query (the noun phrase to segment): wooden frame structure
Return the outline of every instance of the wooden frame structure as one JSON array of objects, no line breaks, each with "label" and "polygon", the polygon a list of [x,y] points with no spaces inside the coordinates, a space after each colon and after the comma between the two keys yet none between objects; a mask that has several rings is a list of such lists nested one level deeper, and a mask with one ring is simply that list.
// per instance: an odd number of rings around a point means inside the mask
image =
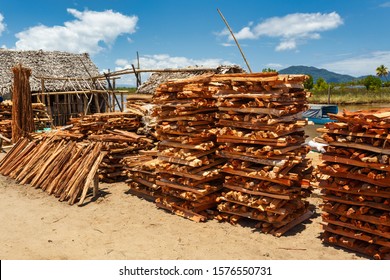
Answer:
[{"label": "wooden frame structure", "polygon": [[[210,71],[215,72],[217,68],[194,68],[172,69],[137,69],[133,67],[133,69],[126,69],[118,71],[105,73],[99,76],[83,78],[69,77],[56,77],[34,76],[34,78],[40,81],[42,91],[33,93],[33,102],[40,102],[46,105],[49,116],[53,125],[65,125],[70,118],[88,114],[119,111],[122,112],[125,110],[125,96],[126,91],[116,90],[116,80],[120,79],[122,75],[135,74],[138,87],[140,84],[140,73],[177,72]],[[59,91],[51,91],[46,89],[46,85],[51,82],[62,83],[62,89]]]}]

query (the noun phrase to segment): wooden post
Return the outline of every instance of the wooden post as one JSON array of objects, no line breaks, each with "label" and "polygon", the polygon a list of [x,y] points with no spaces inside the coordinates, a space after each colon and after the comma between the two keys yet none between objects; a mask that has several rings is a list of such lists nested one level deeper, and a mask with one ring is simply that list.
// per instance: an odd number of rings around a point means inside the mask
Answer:
[{"label": "wooden post", "polygon": [[125,107],[124,106],[124,95],[125,94],[121,93],[121,102],[122,112],[123,112]]},{"label": "wooden post", "polygon": [[[137,69],[140,69],[140,62],[138,50],[137,52]],[[136,73],[139,74],[138,79],[140,83],[140,86],[142,84],[141,77],[140,73]],[[138,86],[137,87],[138,89]]]},{"label": "wooden post", "polygon": [[61,122],[61,117],[60,108],[59,101],[59,97],[57,94],[55,97],[56,106],[55,107],[56,121],[56,125],[64,125]]},{"label": "wooden post", "polygon": [[132,64],[132,68],[134,72],[134,74],[136,78],[137,88],[141,85],[141,83],[138,73],[135,68],[134,65],[135,64]]},{"label": "wooden post", "polygon": [[99,94],[94,94],[94,98],[93,96],[95,104],[95,106],[98,114],[99,113],[100,113],[99,97]]},{"label": "wooden post", "polygon": [[65,95],[66,97],[67,102],[66,100],[66,102],[68,107],[67,118],[68,119],[70,119],[72,117],[72,113],[71,100],[71,95]]},{"label": "wooden post", "polygon": [[96,198],[98,197],[99,191],[99,180],[98,173],[96,173],[93,180],[93,197]]},{"label": "wooden post", "polygon": [[331,98],[331,87],[332,86],[328,85],[328,104],[330,104]]}]

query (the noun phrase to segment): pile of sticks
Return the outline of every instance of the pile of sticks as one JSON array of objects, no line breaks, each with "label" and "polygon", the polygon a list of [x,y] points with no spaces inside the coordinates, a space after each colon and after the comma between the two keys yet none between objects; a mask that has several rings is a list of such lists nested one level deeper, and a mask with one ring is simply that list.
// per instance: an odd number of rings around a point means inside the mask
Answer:
[{"label": "pile of sticks", "polygon": [[155,202],[157,199],[162,197],[161,191],[161,187],[155,183],[158,179],[157,168],[159,161],[156,157],[157,153],[148,151],[139,151],[141,152],[137,155],[125,157],[123,160],[124,165],[126,166],[128,178],[127,182],[129,186],[128,194],[129,193],[152,202]]},{"label": "pile of sticks", "polygon": [[157,206],[168,210],[178,215],[200,222],[208,219],[207,210],[216,207],[216,199],[222,186],[222,176],[219,172],[219,168],[224,161],[216,156],[215,131],[215,114],[217,110],[216,103],[212,96],[213,92],[209,90],[210,75],[186,79],[169,81],[160,85],[156,91],[153,101],[157,105],[154,112],[158,122],[157,129],[158,141],[158,159],[162,162],[157,165],[158,178],[156,184],[161,187],[161,191],[164,197],[157,199]]},{"label": "pile of sticks", "polygon": [[344,111],[341,115],[330,115],[336,122],[326,124],[324,128],[317,130],[323,133],[322,138],[328,145],[322,157],[324,163],[318,167],[322,175],[320,185],[322,189],[324,203],[322,209],[323,226],[324,230],[323,239],[326,243],[347,248],[354,251],[367,255],[376,259],[390,259],[390,142],[390,116],[389,109],[351,112]]},{"label": "pile of sticks", "polygon": [[14,179],[21,184],[29,184],[34,187],[42,189],[49,194],[59,198],[60,201],[67,201],[71,205],[77,202],[82,206],[89,190],[94,184],[99,164],[105,155],[102,151],[102,143],[78,143],[74,141],[68,141],[52,133],[51,136],[39,141],[30,141],[26,138],[21,138],[7,154],[0,163],[0,174]]},{"label": "pile of sticks", "polygon": [[12,101],[8,100],[1,102],[0,105],[0,134],[9,139],[13,138],[12,137]]},{"label": "pile of sticks", "polygon": [[[0,134],[8,138],[12,138],[12,110],[13,104],[11,100],[7,100],[0,103]],[[36,130],[41,130],[47,127],[51,127],[51,122],[47,112],[45,104],[41,103],[32,103],[33,117]]]},{"label": "pile of sticks", "polygon": [[153,148],[155,140],[136,133],[141,125],[141,115],[132,113],[101,113],[90,115],[79,118],[72,118],[70,122],[73,126],[69,130],[69,136],[78,137],[81,139],[86,139],[97,142],[103,142],[102,149],[106,154],[99,168],[99,180],[106,182],[113,182],[122,181],[127,178],[127,173],[125,165],[122,161],[124,158],[136,154],[140,150],[147,150]]},{"label": "pile of sticks", "polygon": [[258,73],[254,74],[241,74],[217,75],[211,78],[211,83],[218,86],[218,90],[213,96],[218,99],[218,120],[217,142],[221,145],[217,153],[222,157],[228,159],[221,171],[226,174],[224,184],[224,191],[218,199],[220,203],[217,209],[222,213],[218,216],[219,220],[235,223],[242,218],[247,218],[256,221],[256,225],[262,232],[280,236],[296,225],[309,218],[313,214],[308,208],[308,203],[302,199],[310,194],[309,185],[311,166],[305,158],[308,149],[304,144],[305,140],[304,127],[307,123],[302,118],[302,112],[307,109],[307,99],[308,93],[304,90],[303,83],[307,76],[302,75],[278,75],[278,73]]}]

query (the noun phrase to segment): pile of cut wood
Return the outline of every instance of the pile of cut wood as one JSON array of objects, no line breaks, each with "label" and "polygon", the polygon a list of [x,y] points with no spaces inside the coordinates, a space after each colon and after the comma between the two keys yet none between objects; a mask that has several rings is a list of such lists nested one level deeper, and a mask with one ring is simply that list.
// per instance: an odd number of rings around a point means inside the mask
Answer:
[{"label": "pile of cut wood", "polygon": [[212,96],[215,92],[210,89],[210,74],[186,79],[169,81],[159,86],[154,97],[154,102],[157,106],[154,113],[158,121],[157,134],[160,141],[158,147],[158,158],[161,162],[157,166],[159,177],[156,183],[160,187],[164,197],[157,199],[157,206],[169,210],[176,214],[199,222],[206,221],[208,217],[207,210],[216,207],[216,199],[222,186],[222,177],[218,170],[224,161],[216,157],[215,130],[215,114],[217,110],[216,103]]},{"label": "pile of cut wood", "polygon": [[148,136],[148,137],[156,139],[157,137],[155,129],[156,127],[156,118],[152,116],[152,113],[154,105],[152,102],[152,94],[130,94],[127,96],[126,111],[131,112],[142,115],[142,120],[141,118],[142,125],[138,131],[139,134],[143,134]]},{"label": "pile of cut wood", "polygon": [[320,185],[322,189],[324,202],[323,207],[323,225],[324,231],[323,238],[324,242],[346,248],[379,259],[390,259],[390,132],[390,116],[389,109],[380,110],[349,112],[345,111],[340,115],[330,115],[336,122],[326,124],[324,128],[317,130],[323,133],[322,139],[329,144],[322,158],[325,162],[319,167],[322,177]]},{"label": "pile of cut wood", "polygon": [[[12,101],[7,100],[0,103],[0,134],[6,137],[12,139]],[[33,116],[36,130],[41,130],[48,127],[51,127],[51,122],[46,110],[46,106],[42,103],[32,103]]]},{"label": "pile of cut wood", "polygon": [[0,163],[0,174],[14,179],[21,184],[31,184],[34,188],[39,188],[54,196],[58,197],[60,201],[67,201],[71,205],[77,202],[82,205],[87,195],[89,190],[95,182],[98,167],[105,153],[101,151],[103,144],[94,142],[86,143],[78,143],[74,141],[69,141],[55,134],[51,134],[40,141],[30,141],[25,138],[20,139],[7,154]]},{"label": "pile of cut wood", "polygon": [[124,158],[123,163],[128,173],[127,174],[129,178],[126,182],[127,182],[129,186],[129,190],[128,192],[141,198],[154,202],[159,198],[161,198],[161,187],[155,183],[158,178],[157,167],[159,161],[156,157],[156,152],[152,151],[141,151],[138,155],[129,156]]},{"label": "pile of cut wood", "polygon": [[254,74],[243,74],[217,75],[211,78],[211,85],[219,87],[213,97],[218,98],[218,112],[219,125],[217,141],[221,146],[217,154],[229,160],[221,171],[225,173],[224,191],[219,198],[218,210],[222,213],[217,218],[235,223],[243,217],[257,221],[256,226],[263,232],[280,236],[296,225],[309,218],[313,214],[308,208],[308,203],[302,199],[310,194],[309,185],[311,166],[305,158],[308,149],[304,144],[305,140],[304,129],[306,122],[302,118],[302,112],[307,109],[307,97],[308,93],[304,90],[303,83],[306,77],[302,75],[279,75],[275,73],[258,73]]},{"label": "pile of cut wood", "polygon": [[72,118],[70,122],[73,126],[69,131],[72,136],[103,143],[102,149],[107,154],[103,160],[99,168],[99,179],[105,182],[113,182],[127,179],[127,172],[125,168],[126,163],[123,158],[136,154],[141,150],[148,150],[154,147],[154,139],[149,138],[144,135],[140,135],[136,133],[141,125],[141,114],[127,113],[101,113],[92,115],[84,116],[80,118]]}]

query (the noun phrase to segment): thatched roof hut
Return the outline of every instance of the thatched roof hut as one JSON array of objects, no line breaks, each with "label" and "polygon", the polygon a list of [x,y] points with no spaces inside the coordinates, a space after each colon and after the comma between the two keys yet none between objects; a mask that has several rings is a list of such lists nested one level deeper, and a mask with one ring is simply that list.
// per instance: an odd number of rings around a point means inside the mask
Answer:
[{"label": "thatched roof hut", "polygon": [[144,94],[153,94],[158,86],[163,83],[169,80],[176,79],[183,79],[188,78],[193,76],[202,75],[208,73],[224,74],[231,73],[244,73],[245,71],[240,66],[234,65],[222,65],[212,70],[208,70],[206,71],[202,68],[197,69],[197,67],[182,69],[186,71],[177,71],[157,72],[152,74],[147,81],[142,84],[137,90],[137,93]]},{"label": "thatched roof hut", "polygon": [[[81,54],[77,54],[55,51],[17,51],[4,49],[0,49],[0,94],[5,94],[10,92],[13,78],[11,69],[16,65],[20,64],[31,69],[32,71],[32,76],[30,82],[32,92],[41,92],[41,80],[35,77],[43,77],[80,78],[86,79],[100,75],[98,69],[92,61],[87,53]],[[65,90],[75,90],[74,86],[78,90],[83,87],[82,83],[76,84],[69,84],[64,86],[64,80],[51,80],[49,81],[45,81],[45,91],[51,92]]]}]

